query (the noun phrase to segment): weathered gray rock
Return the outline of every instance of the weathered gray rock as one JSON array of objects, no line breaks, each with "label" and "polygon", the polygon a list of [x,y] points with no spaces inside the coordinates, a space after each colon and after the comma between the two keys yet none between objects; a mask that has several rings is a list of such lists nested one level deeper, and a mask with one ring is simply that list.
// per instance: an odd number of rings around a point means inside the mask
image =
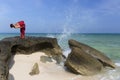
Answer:
[{"label": "weathered gray rock", "polygon": [[[7,64],[9,57],[10,59],[10,50],[12,49],[7,48],[10,46],[10,43],[5,41],[1,42],[0,40],[0,80],[8,80],[9,69],[8,68],[8,62]],[[7,45],[8,47],[6,47]]]},{"label": "weathered gray rock", "polygon": [[38,63],[35,63],[33,66],[33,67],[30,73],[29,73],[31,76],[39,74],[40,70],[39,72],[39,68]]},{"label": "weathered gray rock", "polygon": [[102,62],[100,62],[95,58],[85,52],[81,49],[76,47],[72,47],[72,51],[71,52],[68,56],[67,61],[66,59],[65,65],[68,69],[75,73],[83,75],[92,75],[97,73],[101,71],[103,67],[104,66],[100,63]]},{"label": "weathered gray rock", "polygon": [[11,56],[17,53],[26,54],[30,54],[34,52],[39,51],[45,52],[48,56],[52,56],[52,58],[53,58],[58,62],[56,63],[61,63],[59,62],[63,59],[62,56],[62,51],[60,47],[57,42],[57,39],[56,38],[40,37],[26,37],[25,39],[21,39],[18,37],[8,37],[10,38],[6,38],[0,41],[0,80],[8,80],[8,72],[9,74],[8,66],[8,62]]},{"label": "weathered gray rock", "polygon": [[75,47],[77,47],[81,49],[92,56],[98,60],[105,66],[109,66],[110,67],[115,68],[115,65],[111,59],[109,58],[103,53],[87,45],[74,40],[69,40],[69,44],[70,48]]},{"label": "weathered gray rock", "polygon": [[53,62],[51,57],[49,56],[41,56],[40,59],[40,61],[44,63],[49,62]]}]

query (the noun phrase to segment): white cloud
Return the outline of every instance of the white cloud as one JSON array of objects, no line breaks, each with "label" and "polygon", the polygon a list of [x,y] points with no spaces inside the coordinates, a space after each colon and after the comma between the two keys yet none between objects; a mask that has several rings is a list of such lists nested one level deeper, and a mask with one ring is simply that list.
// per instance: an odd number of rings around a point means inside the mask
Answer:
[{"label": "white cloud", "polygon": [[92,23],[96,23],[98,19],[99,21],[100,17],[102,20],[104,18],[101,18],[101,16],[108,15],[108,16],[111,15],[115,15],[113,16],[120,15],[120,0],[104,0],[104,1],[95,7],[93,8],[85,8],[81,6],[82,7],[78,7],[80,8],[78,14],[79,12],[79,18],[81,22],[85,25],[87,25],[83,23],[85,22]]},{"label": "white cloud", "polygon": [[115,29],[116,28],[119,26],[113,24],[116,24],[114,23],[119,24],[118,21],[115,21],[119,19],[117,18],[120,17],[120,0],[104,0],[104,1],[95,7],[93,8],[84,9],[83,6],[81,12],[85,14],[81,15],[81,20],[80,18],[81,22],[81,28],[79,29],[83,29],[87,28],[90,32],[90,30],[94,31],[92,29],[96,30],[96,32],[99,32],[104,30],[105,29],[107,31],[106,29],[111,26],[112,27],[113,25]]},{"label": "white cloud", "polygon": [[106,15],[113,14],[119,14],[120,16],[120,0],[106,0],[95,10],[103,13]]}]

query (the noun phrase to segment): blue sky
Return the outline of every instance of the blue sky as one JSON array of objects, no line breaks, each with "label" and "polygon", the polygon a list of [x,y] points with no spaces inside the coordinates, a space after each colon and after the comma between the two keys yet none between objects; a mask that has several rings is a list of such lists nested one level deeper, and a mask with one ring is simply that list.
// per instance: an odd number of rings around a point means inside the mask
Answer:
[{"label": "blue sky", "polygon": [[19,29],[11,29],[9,26],[10,23],[14,23],[20,20],[24,20],[26,24],[26,32],[31,33],[59,33],[63,32],[82,33],[120,33],[120,0],[0,0],[0,30],[1,34],[3,32],[12,33],[19,32]]}]

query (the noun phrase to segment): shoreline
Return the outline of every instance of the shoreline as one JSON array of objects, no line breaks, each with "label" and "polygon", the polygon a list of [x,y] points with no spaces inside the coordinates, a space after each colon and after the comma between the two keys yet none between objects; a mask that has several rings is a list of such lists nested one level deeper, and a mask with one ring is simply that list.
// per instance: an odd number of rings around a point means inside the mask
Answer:
[{"label": "shoreline", "polygon": [[[40,61],[40,57],[43,56],[47,56],[42,52],[36,52],[29,55],[19,54],[17,54],[11,58],[11,59],[9,67],[10,68],[9,72],[9,76],[8,80],[109,80],[107,79],[112,80],[117,80],[119,77],[119,72],[115,74],[117,75],[113,74],[115,73],[115,70],[113,70],[109,71],[109,73],[107,72],[102,73],[91,76],[87,76],[77,75],[73,73],[69,72],[65,70],[64,66],[56,64],[56,61],[53,60],[53,62],[48,62],[44,63]],[[32,68],[34,64],[35,63],[37,62],[38,64],[40,73],[37,75],[32,75],[34,76],[29,75],[29,71],[30,73]],[[116,79],[111,78],[112,75],[112,77],[115,76],[116,76]],[[117,68],[116,70],[117,72]],[[120,69],[120,66],[119,67]]]}]

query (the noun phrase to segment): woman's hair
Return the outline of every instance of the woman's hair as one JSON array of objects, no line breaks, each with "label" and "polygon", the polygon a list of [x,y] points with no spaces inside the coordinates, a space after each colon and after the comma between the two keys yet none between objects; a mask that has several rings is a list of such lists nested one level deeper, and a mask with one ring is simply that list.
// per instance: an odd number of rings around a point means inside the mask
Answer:
[{"label": "woman's hair", "polygon": [[11,29],[12,28],[14,28],[16,27],[12,24],[10,24]]}]

